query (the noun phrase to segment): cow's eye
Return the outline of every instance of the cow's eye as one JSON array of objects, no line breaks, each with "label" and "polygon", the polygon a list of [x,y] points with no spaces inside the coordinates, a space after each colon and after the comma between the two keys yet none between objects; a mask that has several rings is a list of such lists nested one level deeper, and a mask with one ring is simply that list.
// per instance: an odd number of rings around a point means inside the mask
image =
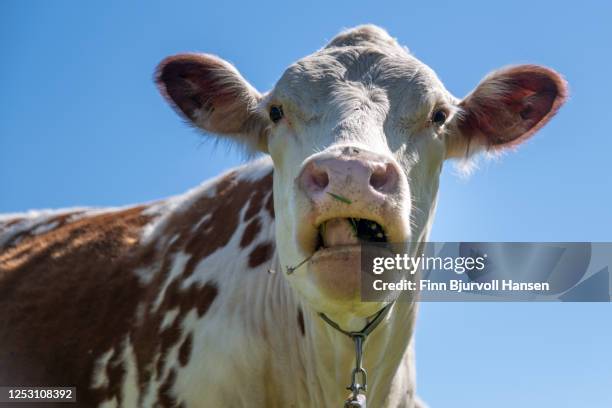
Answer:
[{"label": "cow's eye", "polygon": [[434,111],[431,118],[432,123],[439,126],[444,124],[446,122],[448,114],[447,113],[444,109],[439,109],[435,111]]},{"label": "cow's eye", "polygon": [[273,105],[275,106],[271,106],[269,114],[269,116],[272,122],[276,123],[282,119],[284,115],[283,111],[282,106],[278,105]]}]

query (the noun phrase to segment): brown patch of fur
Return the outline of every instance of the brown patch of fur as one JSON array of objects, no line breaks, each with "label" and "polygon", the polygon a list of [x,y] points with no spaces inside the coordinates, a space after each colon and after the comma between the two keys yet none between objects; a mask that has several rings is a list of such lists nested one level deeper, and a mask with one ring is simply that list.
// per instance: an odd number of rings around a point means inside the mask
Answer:
[{"label": "brown patch of fur", "polygon": [[305,334],[305,326],[303,314],[301,308],[298,308],[298,312],[297,317],[298,326],[303,337]]},{"label": "brown patch of fur", "polygon": [[273,219],[275,218],[274,205],[273,194],[271,191],[270,194],[266,203],[265,207],[266,209],[269,213],[271,218]]},{"label": "brown patch of fur", "polygon": [[256,190],[251,197],[247,210],[244,215],[244,222],[248,221],[260,212],[262,207],[263,198],[267,192],[264,190]]},{"label": "brown patch of fur", "polygon": [[[218,291],[216,285],[207,284],[201,288],[198,288],[192,291],[196,297],[196,305],[198,316],[201,317],[207,312],[213,301],[217,297]],[[196,288],[195,283],[191,288]]]},{"label": "brown patch of fur", "polygon": [[181,366],[185,366],[188,364],[190,356],[192,351],[193,339],[193,334],[189,333],[179,348],[178,359]]},{"label": "brown patch of fur", "polygon": [[246,227],[241,240],[240,245],[241,248],[245,248],[252,243],[257,235],[261,229],[261,225],[259,217],[254,217],[251,221]]},{"label": "brown patch of fur", "polygon": [[271,259],[274,251],[274,245],[272,242],[263,243],[258,245],[253,249],[249,255],[249,261],[248,263],[249,267],[254,268],[262,264]]}]

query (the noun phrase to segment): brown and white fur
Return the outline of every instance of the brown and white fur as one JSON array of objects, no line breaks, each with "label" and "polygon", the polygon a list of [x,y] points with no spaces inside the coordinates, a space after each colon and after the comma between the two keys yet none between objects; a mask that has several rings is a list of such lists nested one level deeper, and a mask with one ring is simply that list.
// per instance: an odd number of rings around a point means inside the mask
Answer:
[{"label": "brown and white fur", "polygon": [[[314,241],[321,223],[353,216],[379,222],[392,242],[425,242],[435,213],[439,174],[446,158],[468,158],[479,150],[498,151],[524,141],[553,116],[566,98],[566,84],[554,70],[534,65],[514,66],[491,73],[466,99],[458,100],[447,91],[434,73],[377,26],[362,26],[341,33],[324,48],[290,66],[271,91],[263,95],[250,86],[228,62],[207,54],[182,54],[163,60],[156,75],[160,90],[180,114],[196,126],[267,155],[222,175],[181,196],[145,205],[107,210],[82,209],[10,215],[0,218],[0,385],[77,386],[78,406],[123,407],[341,407],[355,356],[350,340],[325,324],[317,315],[323,311],[346,330],[359,330],[384,303],[361,303],[352,264],[358,253],[348,241],[318,251]],[[367,341],[364,365],[369,374],[368,405],[372,407],[415,407],[416,403],[413,340],[416,304],[398,302]],[[290,275],[286,269],[312,256],[311,260]],[[330,193],[342,194],[351,204],[334,199]]]}]

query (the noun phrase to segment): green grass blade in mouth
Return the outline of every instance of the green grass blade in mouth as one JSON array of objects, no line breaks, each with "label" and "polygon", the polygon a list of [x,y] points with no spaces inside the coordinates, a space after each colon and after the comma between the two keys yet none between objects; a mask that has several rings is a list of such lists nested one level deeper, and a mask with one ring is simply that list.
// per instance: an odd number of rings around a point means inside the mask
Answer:
[{"label": "green grass blade in mouth", "polygon": [[355,218],[348,218],[349,223],[351,226],[353,230],[355,238],[356,237],[358,237],[358,229],[357,222]]},{"label": "green grass blade in mouth", "polygon": [[352,204],[352,201],[347,198],[331,192],[327,192],[328,194],[337,200],[342,202],[346,204]]}]

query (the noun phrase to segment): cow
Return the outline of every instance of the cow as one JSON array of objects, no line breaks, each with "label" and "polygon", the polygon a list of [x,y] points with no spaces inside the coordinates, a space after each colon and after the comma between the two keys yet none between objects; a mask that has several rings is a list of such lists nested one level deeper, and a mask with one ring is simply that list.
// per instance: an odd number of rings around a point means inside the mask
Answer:
[{"label": "cow", "polygon": [[377,326],[361,344],[363,365],[367,372],[367,404],[372,407],[420,407],[415,388],[413,333],[417,302],[363,301],[360,296],[359,248],[372,242],[411,242],[412,253],[426,240],[432,224],[442,166],[448,160],[471,161],[481,153],[497,153],[519,145],[549,121],[566,99],[568,86],[554,70],[536,65],[510,66],[490,73],[462,100],[449,94],[434,72],[380,27],[365,24],[342,32],[321,49],[289,66],[271,91],[262,94],[250,85],[230,63],[209,54],[178,54],[162,61],[154,76],[160,91],[177,113],[194,126],[262,156],[221,175],[180,196],[141,205],[112,209],[75,209],[7,215],[0,219],[0,386],[75,386],[80,407],[340,407],[350,395],[346,389],[357,360],[354,341],[344,334],[358,332],[376,320]]}]

